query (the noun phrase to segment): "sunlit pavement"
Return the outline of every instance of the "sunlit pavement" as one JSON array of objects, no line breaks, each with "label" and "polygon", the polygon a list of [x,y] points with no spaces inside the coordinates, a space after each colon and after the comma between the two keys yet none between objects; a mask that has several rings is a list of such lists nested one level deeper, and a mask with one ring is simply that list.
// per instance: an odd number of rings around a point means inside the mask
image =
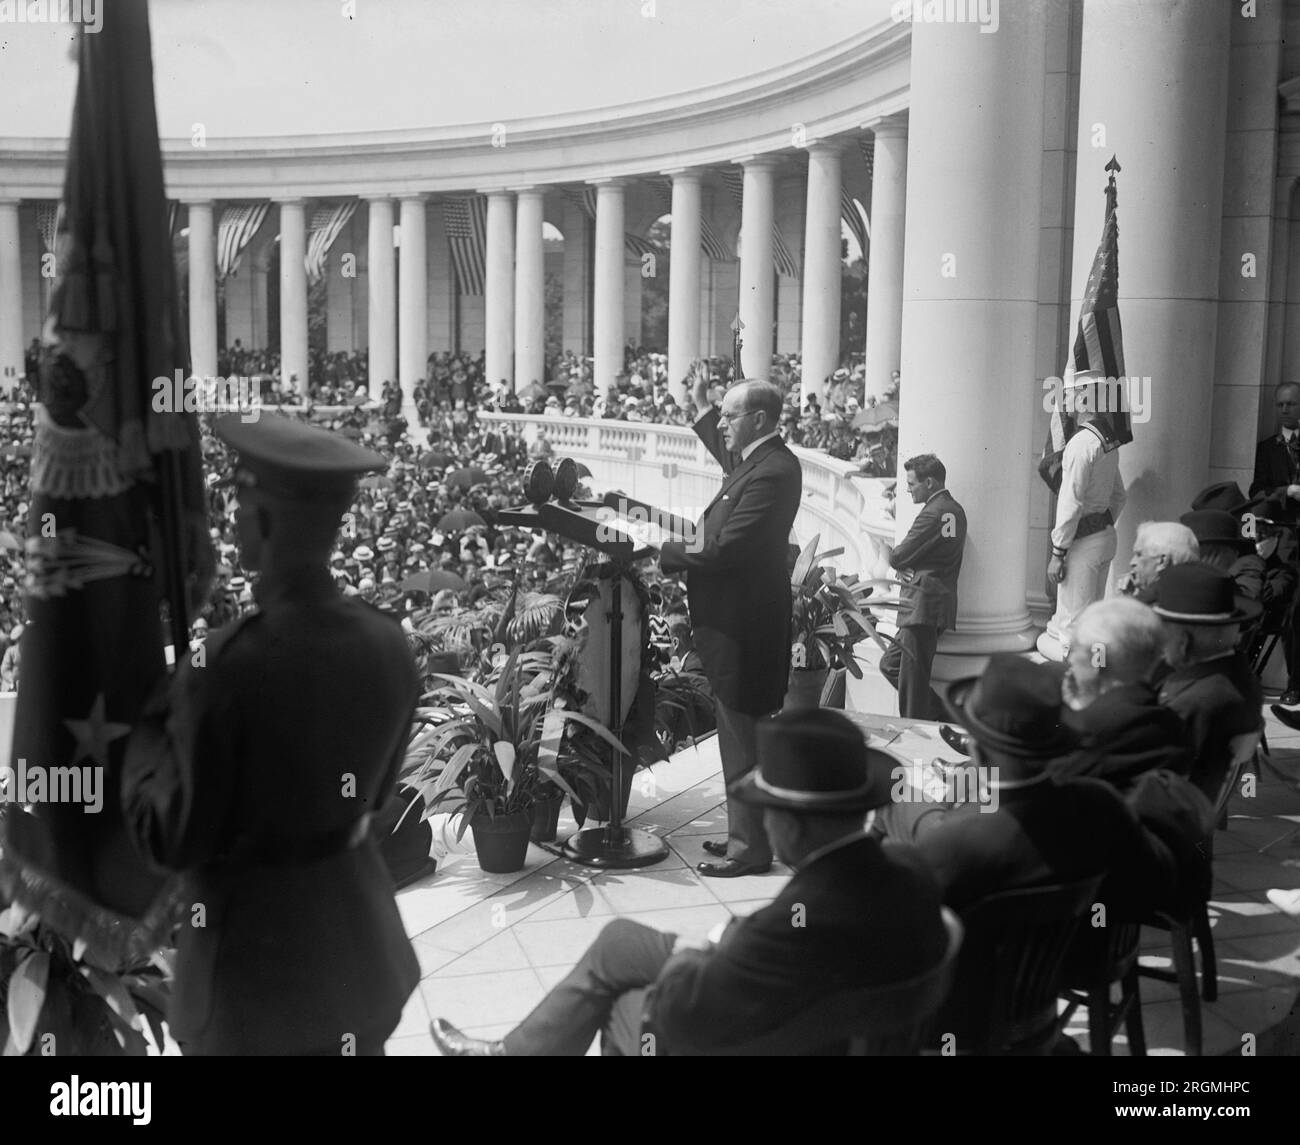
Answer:
[{"label": "sunlit pavement", "polygon": [[[444,1017],[476,1037],[497,1038],[516,1025],[575,962],[602,927],[615,916],[698,938],[733,915],[749,913],[772,899],[790,874],[779,864],[767,875],[725,880],[700,878],[695,872],[705,838],[721,838],[725,821],[724,792],[715,740],[711,737],[636,778],[629,809],[629,822],[663,836],[671,849],[664,862],[640,870],[602,871],[579,865],[532,845],[524,871],[506,875],[485,874],[471,854],[443,862],[435,875],[398,893],[398,905],[421,962],[422,980],[386,1050],[391,1055],[436,1054],[427,1028],[431,1017]],[[1228,828],[1215,836],[1215,884],[1210,913],[1219,967],[1219,1001],[1202,1004],[1204,1054],[1240,1053],[1252,1034],[1259,1054],[1300,1051],[1276,1029],[1295,1005],[1300,981],[1300,919],[1283,914],[1266,899],[1267,889],[1300,887],[1300,790],[1267,767],[1251,798],[1239,793],[1230,804]],[[1141,988],[1148,1053],[1183,1053],[1182,1016],[1175,985],[1143,978]],[[932,727],[894,718],[854,715],[878,743],[910,759],[955,758]],[[1267,717],[1273,763],[1284,773],[1300,777],[1300,735]],[[1143,962],[1170,966],[1167,936],[1156,930],[1143,934]],[[1066,1031],[1086,1050],[1088,1043],[1085,1013],[1080,1012]],[[559,824],[561,841],[575,828],[566,811]],[[1128,1052],[1121,1034],[1113,1052]]]}]

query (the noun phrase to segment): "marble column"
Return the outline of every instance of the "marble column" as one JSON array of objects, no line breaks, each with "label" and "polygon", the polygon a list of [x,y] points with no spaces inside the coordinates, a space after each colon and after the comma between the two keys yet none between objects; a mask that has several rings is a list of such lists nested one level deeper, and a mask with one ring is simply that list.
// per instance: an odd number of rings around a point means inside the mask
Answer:
[{"label": "marble column", "polygon": [[19,201],[15,199],[0,199],[0,393],[8,394],[25,371],[24,360],[21,247],[19,221]]},{"label": "marble column", "polygon": [[773,248],[774,198],[774,172],[779,162],[773,157],[761,156],[744,162],[740,262],[739,312],[742,324],[742,367],[746,378],[766,380],[769,376],[773,349],[773,326],[775,315],[775,294]]},{"label": "marble column", "polygon": [[279,200],[280,222],[280,321],[281,383],[285,393],[294,391],[305,396],[308,392],[309,376],[307,275],[305,265],[306,247],[305,206],[302,199]]},{"label": "marble column", "polygon": [[371,398],[380,398],[384,381],[394,381],[397,376],[396,334],[396,292],[393,237],[394,213],[392,199],[381,197],[368,200],[368,257],[368,391]]},{"label": "marble column", "polygon": [[544,192],[537,187],[517,191],[515,245],[515,303],[514,326],[516,386],[522,389],[534,382],[545,384],[545,293],[543,227]]},{"label": "marble column", "polygon": [[597,214],[595,232],[593,374],[596,395],[604,394],[614,383],[624,364],[624,262],[625,218],[624,185],[615,179],[597,183]]},{"label": "marble column", "polygon": [[590,353],[589,328],[591,309],[590,271],[589,262],[591,239],[586,215],[580,206],[566,198],[563,208],[564,266],[563,327],[563,348],[585,358]]},{"label": "marble column", "polygon": [[197,377],[216,377],[218,370],[216,286],[216,261],[213,205],[211,201],[188,203],[188,276],[189,336],[192,374]]},{"label": "marble column", "polygon": [[514,369],[514,206],[512,193],[505,191],[492,191],[487,194],[485,301],[485,379],[493,390],[503,378],[514,389],[517,385]]},{"label": "marble column", "polygon": [[841,169],[842,143],[828,139],[808,146],[808,170],[806,200],[801,341],[802,389],[804,396],[814,392],[820,399],[824,397],[826,379],[839,365],[841,301]]},{"label": "marble column", "polygon": [[[1142,381],[1143,414],[1134,414],[1134,442],[1120,449],[1121,469],[1130,499],[1117,525],[1118,548],[1111,581],[1126,567],[1136,526],[1146,519],[1175,520],[1198,490],[1208,485],[1221,267],[1221,235],[1232,22],[1243,19],[1231,6],[1172,0],[1153,6],[1134,0],[1087,0],[1083,8],[1070,333],[1073,340],[1088,276],[1102,231],[1107,162],[1114,154],[1124,170],[1117,176],[1120,260],[1118,307],[1122,320],[1126,373]],[[1223,281],[1240,280],[1240,249],[1223,251]],[[1096,123],[1105,126],[1104,148],[1095,145]]]},{"label": "marble column", "polygon": [[404,415],[412,426],[416,424],[414,389],[418,381],[426,375],[428,348],[428,296],[426,206],[424,195],[404,195],[400,200],[400,229],[398,299],[399,310],[398,331],[398,376],[402,391]]},{"label": "marble column", "polygon": [[[1025,599],[1030,482],[1036,479],[1030,433],[1041,393],[1034,384],[1035,370],[1046,45],[1045,11],[1038,4],[1004,5],[998,35],[983,35],[976,23],[915,22],[912,27],[911,90],[901,348],[900,491],[903,459],[932,452],[947,466],[947,484],[966,511],[969,529],[958,593],[960,609],[956,630],[943,636],[933,678],[941,681],[978,668],[971,660],[999,650],[1024,651],[1034,645]],[[903,537],[918,508],[899,496],[897,535]]]},{"label": "marble column", "polygon": [[865,394],[880,397],[890,388],[893,372],[900,369],[903,299],[908,144],[906,123],[890,119],[874,125],[874,162],[871,193],[871,233],[868,256],[868,286],[865,331]]},{"label": "marble column", "polygon": [[689,389],[686,378],[692,363],[699,356],[700,336],[700,312],[701,172],[697,170],[672,171],[671,242],[669,293],[668,370],[669,392],[680,405],[687,399]]}]

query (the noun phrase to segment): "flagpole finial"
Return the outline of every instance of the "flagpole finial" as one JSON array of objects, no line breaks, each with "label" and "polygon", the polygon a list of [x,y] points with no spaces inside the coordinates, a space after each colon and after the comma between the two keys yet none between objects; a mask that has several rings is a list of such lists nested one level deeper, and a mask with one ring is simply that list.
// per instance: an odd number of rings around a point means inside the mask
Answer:
[{"label": "flagpole finial", "polygon": [[1117,157],[1113,154],[1111,158],[1105,167],[1105,170],[1117,173],[1123,170],[1117,160]]}]

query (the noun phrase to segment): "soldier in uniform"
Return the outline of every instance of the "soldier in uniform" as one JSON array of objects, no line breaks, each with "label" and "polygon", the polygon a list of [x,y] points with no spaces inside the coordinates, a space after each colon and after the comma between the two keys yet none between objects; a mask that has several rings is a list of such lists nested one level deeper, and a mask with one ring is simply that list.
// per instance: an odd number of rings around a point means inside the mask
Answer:
[{"label": "soldier in uniform", "polygon": [[391,880],[369,829],[370,818],[393,793],[419,689],[417,675],[399,623],[356,599],[340,597],[327,562],[360,473],[385,468],[387,459],[334,434],[273,415],[249,424],[231,415],[216,422],[216,434],[239,453],[237,525],[244,567],[259,571],[256,611],[210,635],[202,652],[184,657],[166,695],[133,732],[123,776],[122,801],[137,849],[163,868],[183,873],[190,910],[181,926],[170,1025],[186,1054],[379,1055],[419,977],[417,961],[398,914]]}]

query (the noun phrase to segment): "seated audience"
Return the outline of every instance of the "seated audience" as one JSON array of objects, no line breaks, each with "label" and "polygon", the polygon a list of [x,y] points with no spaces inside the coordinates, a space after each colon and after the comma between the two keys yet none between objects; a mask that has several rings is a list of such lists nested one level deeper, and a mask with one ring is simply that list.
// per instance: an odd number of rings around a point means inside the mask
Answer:
[{"label": "seated audience", "polygon": [[[609,923],[574,968],[520,1024],[497,1043],[471,1039],[440,1018],[432,1023],[432,1036],[444,1054],[478,1056],[583,1055],[595,1034],[602,1032],[605,1054],[640,1055],[644,1030],[654,1032],[656,1052],[677,1055],[722,1050],[769,1032],[829,993],[910,979],[943,959],[947,943],[934,879],[910,846],[883,847],[866,833],[872,811],[888,801],[896,756],[867,747],[859,730],[841,714],[820,710],[781,713],[758,724],[757,768],[735,784],[734,795],[763,808],[766,830],[778,857],[797,872],[773,903],[749,916],[733,918],[716,939],[696,944],[625,919]],[[791,925],[795,910],[807,925]]]},{"label": "seated audience", "polygon": [[1199,551],[1195,535],[1184,523],[1166,521],[1148,521],[1138,525],[1128,572],[1119,580],[1119,591],[1146,604],[1154,603],[1159,577],[1166,569],[1198,559]]},{"label": "seated audience", "polygon": [[1241,626],[1257,617],[1261,606],[1236,596],[1230,575],[1198,562],[1170,569],[1161,576],[1155,610],[1165,624],[1166,636],[1165,659],[1170,669],[1160,685],[1159,701],[1181,717],[1187,730],[1192,757],[1191,781],[1214,804],[1230,765],[1236,737],[1262,731],[1262,696],[1260,685],[1244,655],[1237,648]]},{"label": "seated audience", "polygon": [[1243,536],[1241,521],[1231,513],[1220,510],[1194,510],[1180,517],[1181,523],[1189,527],[1196,536],[1201,562],[1228,573],[1233,578],[1237,595],[1252,601],[1261,601],[1265,577],[1265,563],[1256,550],[1256,541],[1252,538]]}]

